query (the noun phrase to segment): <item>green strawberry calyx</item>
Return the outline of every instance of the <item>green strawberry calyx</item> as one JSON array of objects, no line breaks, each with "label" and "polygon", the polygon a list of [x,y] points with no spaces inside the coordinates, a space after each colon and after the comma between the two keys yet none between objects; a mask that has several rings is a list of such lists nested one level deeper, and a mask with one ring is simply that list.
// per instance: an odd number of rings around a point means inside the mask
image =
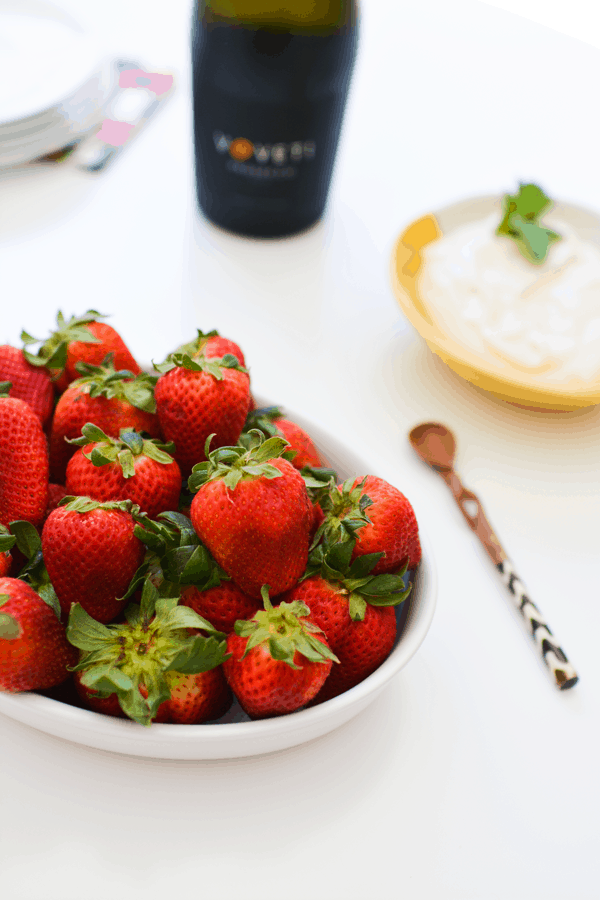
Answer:
[{"label": "green strawberry calyx", "polygon": [[242,659],[255,647],[264,646],[274,660],[282,661],[294,669],[302,668],[293,660],[297,651],[311,662],[323,663],[328,661],[339,662],[339,660],[326,644],[314,635],[323,633],[321,629],[307,618],[311,614],[307,605],[300,601],[287,602],[283,601],[276,607],[271,606],[268,585],[262,585],[261,592],[265,610],[259,610],[251,620],[238,620],[235,624],[235,633],[239,636],[248,638]]},{"label": "green strawberry calyx", "polygon": [[158,515],[157,520],[148,519],[141,525],[137,524],[133,532],[148,548],[145,560],[136,573],[124,598],[131,596],[149,574],[162,597],[179,595],[182,586],[194,585],[202,592],[231,579],[216,562],[208,550],[201,542],[195,532],[189,518],[175,511],[168,511]]},{"label": "green strawberry calyx", "polygon": [[168,356],[165,362],[159,364],[153,363],[155,370],[163,375],[175,368],[183,368],[189,371],[209,374],[218,381],[223,380],[223,369],[233,369],[248,375],[248,370],[240,364],[236,356],[228,352],[222,357],[206,358],[202,352],[193,356],[184,351],[178,351]]},{"label": "green strawberry calyx", "polygon": [[301,468],[300,472],[305,482],[308,494],[313,504],[319,503],[325,494],[330,490],[331,486],[336,486],[338,478],[337,473],[333,468],[327,467],[316,467],[307,465]]},{"label": "green strawberry calyx", "polygon": [[177,348],[176,353],[184,353],[192,357],[194,357],[202,353],[202,351],[206,343],[210,338],[219,336],[219,332],[214,329],[208,332],[197,329],[197,335],[192,341],[184,343]]},{"label": "green strawberry calyx", "polygon": [[103,698],[116,693],[121,708],[128,717],[145,726],[149,726],[161,703],[171,698],[170,673],[193,674],[209,671],[222,663],[227,657],[225,636],[190,608],[178,605],[178,598],[161,597],[151,581],[146,580],[139,604],[130,603],[125,610],[126,623],[105,625],[97,622],[78,604],[72,605],[66,631],[69,642],[82,651],[80,661],[71,671],[80,671],[82,684]]},{"label": "green strawberry calyx", "polygon": [[261,408],[253,409],[248,412],[242,433],[247,433],[252,430],[258,430],[263,434],[265,438],[275,436],[280,434],[275,423],[279,419],[283,417],[283,412],[278,406],[270,406]]},{"label": "green strawberry calyx", "polygon": [[41,344],[36,355],[23,348],[23,355],[30,364],[40,367],[44,366],[51,370],[57,378],[63,372],[66,365],[68,344],[72,342],[101,343],[100,339],[93,335],[87,326],[91,323],[108,317],[94,310],[89,310],[82,316],[73,316],[67,321],[60,310],[57,315],[57,329],[45,340],[36,338],[24,331],[20,332],[24,347],[37,343]]},{"label": "green strawberry calyx", "polygon": [[116,501],[98,501],[86,496],[79,496],[67,495],[61,499],[57,507],[82,514],[98,509],[109,511],[119,511],[128,513],[138,522],[144,522],[148,519],[146,513],[142,512],[139,506],[128,499]]},{"label": "green strawberry calyx", "polygon": [[325,517],[314,536],[311,549],[315,547],[322,541],[333,544],[339,541],[354,539],[358,530],[371,522],[365,510],[372,505],[372,501],[367,494],[362,493],[366,480],[366,476],[354,486],[355,478],[349,478],[339,488],[331,479],[320,488],[314,487],[311,499],[319,504]]},{"label": "green strawberry calyx", "polygon": [[121,428],[118,439],[107,436],[100,428],[92,423],[86,423],[82,429],[82,436],[74,439],[67,439],[68,442],[82,448],[90,444],[95,444],[91,451],[83,454],[94,466],[99,467],[117,463],[121,468],[123,477],[127,479],[135,476],[134,460],[138,457],[144,456],[164,465],[169,465],[174,461],[171,454],[175,448],[174,443],[164,443],[157,439],[146,439],[137,430],[129,428]]},{"label": "green strawberry calyx", "polygon": [[12,382],[8,381],[0,381],[0,397],[9,397],[9,393],[12,387]]},{"label": "green strawberry calyx", "polygon": [[136,375],[128,370],[116,370],[112,361],[114,357],[114,353],[109,353],[98,367],[81,361],[76,363],[75,367],[81,376],[71,383],[70,387],[76,386],[80,391],[89,394],[90,398],[103,397],[110,399],[115,398],[121,400],[125,400],[138,409],[151,413],[156,413],[156,404],[154,396],[154,389],[158,378],[145,372]]},{"label": "green strawberry calyx", "polygon": [[376,575],[371,574],[373,568],[385,554],[381,552],[361,555],[350,561],[356,543],[356,539],[346,539],[331,544],[321,543],[310,552],[307,568],[300,581],[316,575],[335,586],[338,591],[347,595],[349,604],[349,615],[353,621],[363,621],[368,604],[375,606],[397,606],[409,596],[412,586],[406,580],[407,564],[399,572]]},{"label": "green strawberry calyx", "polygon": [[[272,406],[257,409],[253,409],[248,412],[245,423],[239,438],[237,442],[248,449],[252,446],[253,440],[253,432],[257,431],[261,433],[265,439],[276,436],[282,437],[283,436],[275,424],[276,420],[283,417],[283,413],[279,407]],[[298,451],[294,450],[290,447],[282,452],[281,456],[291,462],[292,462]]]},{"label": "green strawberry calyx", "polygon": [[289,444],[283,437],[275,436],[265,440],[260,431],[256,430],[249,433],[249,446],[238,445],[221,447],[209,453],[210,444],[215,434],[208,436],[205,445],[206,461],[195,465],[188,480],[188,486],[191,492],[197,492],[205,483],[215,480],[222,480],[227,487],[232,490],[242,481],[254,480],[261,477],[271,479],[281,477],[282,472],[270,463],[271,459],[280,458]]}]

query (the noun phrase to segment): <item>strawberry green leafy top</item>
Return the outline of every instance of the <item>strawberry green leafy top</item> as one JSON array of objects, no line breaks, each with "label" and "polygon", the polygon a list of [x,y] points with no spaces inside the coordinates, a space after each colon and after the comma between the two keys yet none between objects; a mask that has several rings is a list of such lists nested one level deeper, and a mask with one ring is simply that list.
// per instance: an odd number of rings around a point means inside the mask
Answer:
[{"label": "strawberry green leafy top", "polygon": [[374,575],[369,574],[384,554],[380,552],[361,555],[350,561],[357,539],[347,537],[334,543],[322,542],[311,551],[306,571],[301,580],[317,575],[329,582],[338,585],[348,596],[350,617],[354,621],[364,620],[367,604],[374,606],[397,606],[407,598],[411,589],[411,585],[406,586],[405,578],[407,570],[406,564],[399,573]]},{"label": "strawberry green leafy top", "polygon": [[177,511],[168,511],[160,514],[156,520],[147,519],[135,526],[134,533],[148,548],[144,562],[135,574],[125,597],[129,597],[141,586],[147,577],[151,577],[161,596],[180,596],[181,586],[194,585],[200,590],[204,591],[217,586],[223,581],[230,581],[229,577],[213,558],[206,547],[201,543],[193,528],[190,519]]},{"label": "strawberry green leafy top", "polygon": [[206,358],[202,353],[193,357],[187,352],[183,351],[170,354],[165,362],[158,364],[154,362],[154,369],[163,375],[175,368],[183,368],[193,372],[207,373],[211,375],[218,381],[223,380],[222,369],[234,369],[243,373],[247,374],[248,370],[240,364],[236,356],[228,353],[221,357]]},{"label": "strawberry green leafy top", "polygon": [[495,234],[505,235],[514,240],[521,254],[531,263],[539,265],[546,259],[551,243],[561,239],[560,235],[542,225],[539,220],[542,213],[550,207],[552,202],[537,185],[520,183],[519,192],[515,195],[506,194],[503,199],[504,216]]},{"label": "strawberry green leafy top", "polygon": [[[167,673],[193,674],[209,671],[222,663],[226,657],[226,638],[205,619],[186,606],[178,606],[178,598],[160,597],[156,588],[149,580],[144,583],[140,604],[129,603],[125,611],[126,623],[105,625],[93,620],[78,603],[72,606],[67,627],[67,639],[83,652],[79,663],[73,670],[82,672],[81,680],[84,685],[104,697],[116,693],[120,706],[128,717],[143,725],[150,725],[161,703],[172,698]],[[200,629],[209,635],[190,633],[190,629]]]},{"label": "strawberry green leafy top", "polygon": [[62,372],[66,366],[68,344],[74,341],[88,343],[101,343],[100,339],[92,334],[86,326],[95,321],[108,317],[94,310],[89,310],[82,316],[73,316],[67,321],[60,310],[57,315],[57,330],[45,341],[35,338],[23,330],[20,335],[25,347],[37,343],[41,343],[37,356],[24,349],[23,354],[30,364],[40,367],[45,366]]},{"label": "strawberry green leafy top", "polygon": [[134,459],[139,456],[145,456],[163,465],[168,465],[173,462],[173,458],[170,454],[176,446],[172,443],[164,443],[157,439],[146,439],[136,429],[126,428],[121,428],[119,438],[113,438],[108,436],[97,426],[92,423],[86,423],[82,429],[82,436],[74,439],[67,439],[68,442],[82,448],[92,443],[97,445],[88,453],[84,453],[85,457],[92,462],[94,466],[99,467],[113,463],[118,463],[121,468],[123,477],[127,479],[135,476]]},{"label": "strawberry green leafy top", "polygon": [[209,453],[210,444],[215,434],[208,436],[205,446],[206,461],[196,464],[188,481],[188,488],[195,493],[206,482],[218,479],[222,480],[227,487],[233,490],[241,480],[247,481],[262,477],[270,479],[282,477],[282,471],[269,463],[271,459],[281,457],[289,444],[283,437],[275,436],[265,440],[260,431],[250,431],[249,436],[249,444],[248,448],[239,444],[235,446],[223,446]]},{"label": "strawberry green leafy top", "polygon": [[321,629],[307,618],[311,613],[307,605],[300,601],[287,602],[283,601],[276,607],[271,606],[268,585],[263,585],[261,593],[265,610],[260,610],[249,620],[235,622],[236,635],[248,638],[242,659],[255,647],[265,645],[273,659],[284,662],[292,668],[296,669],[300,668],[294,660],[295,653],[298,652],[311,662],[339,661],[327,645],[314,634],[323,633]]},{"label": "strawberry green leafy top", "polygon": [[136,376],[130,370],[116,370],[112,362],[113,354],[109,353],[100,366],[79,362],[75,366],[81,377],[70,384],[76,386],[91,397],[104,397],[108,399],[115,398],[121,400],[125,400],[135,407],[146,412],[156,413],[156,402],[154,396],[154,388],[157,381],[157,377],[144,372]]}]

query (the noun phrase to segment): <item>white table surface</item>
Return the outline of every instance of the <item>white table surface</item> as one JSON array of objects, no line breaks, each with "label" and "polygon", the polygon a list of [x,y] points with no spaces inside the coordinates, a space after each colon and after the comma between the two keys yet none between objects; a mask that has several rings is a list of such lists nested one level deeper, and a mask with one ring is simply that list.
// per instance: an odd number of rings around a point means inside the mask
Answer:
[{"label": "white table surface", "polygon": [[[177,72],[177,95],[112,168],[96,178],[64,167],[15,171],[0,177],[1,342],[17,343],[20,329],[46,335],[59,307],[69,314],[95,308],[107,313],[138,358],[159,360],[197,328],[220,330],[243,345],[255,390],[313,419],[372,459],[372,472],[392,480],[411,500],[434,549],[440,585],[435,621],[419,653],[369,709],[343,728],[308,745],[262,758],[207,763],[164,762],[126,758],[69,744],[0,716],[2,896],[9,900],[151,899],[174,896],[357,900],[370,897],[451,900],[591,900],[598,896],[599,710],[600,408],[559,415],[527,412],[501,403],[461,381],[432,356],[400,313],[392,295],[388,262],[395,237],[414,217],[467,196],[512,190],[519,180],[538,180],[551,195],[599,210],[598,121],[600,50],[474,0],[363,1],[360,46],[328,213],[323,223],[301,237],[279,242],[254,242],[220,232],[197,218],[192,181],[188,0],[166,4],[139,0],[71,1],[80,18],[96,27],[110,53],[137,56],[147,67]],[[508,552],[580,675],[580,684],[563,694],[554,688],[483,551],[465,525],[444,484],[413,455],[406,438],[410,426],[429,419],[446,421],[458,436],[457,466],[466,484],[478,493]]]}]

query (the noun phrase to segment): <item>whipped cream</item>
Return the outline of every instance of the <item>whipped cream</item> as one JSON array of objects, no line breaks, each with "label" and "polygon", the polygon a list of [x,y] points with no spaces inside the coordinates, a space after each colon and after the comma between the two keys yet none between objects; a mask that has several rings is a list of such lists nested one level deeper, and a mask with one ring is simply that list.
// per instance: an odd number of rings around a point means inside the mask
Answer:
[{"label": "whipped cream", "polygon": [[563,239],[551,245],[546,260],[539,266],[526,261],[511,238],[495,235],[499,216],[495,213],[487,218],[459,227],[423,248],[418,286],[421,299],[435,324],[467,349],[498,363],[509,364],[549,385],[567,385],[573,380],[592,381],[600,377],[600,246],[581,238],[570,224],[551,213],[542,222],[561,235]]}]

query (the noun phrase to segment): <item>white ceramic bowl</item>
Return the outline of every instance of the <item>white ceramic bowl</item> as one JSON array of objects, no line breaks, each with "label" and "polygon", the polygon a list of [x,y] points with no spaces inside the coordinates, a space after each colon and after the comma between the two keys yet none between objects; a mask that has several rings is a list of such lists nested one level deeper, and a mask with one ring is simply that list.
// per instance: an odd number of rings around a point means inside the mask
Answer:
[{"label": "white ceramic bowl", "polygon": [[[391,655],[374,673],[357,686],[337,697],[317,706],[284,716],[256,721],[237,721],[205,725],[152,724],[147,729],[136,723],[77,708],[34,693],[10,694],[0,692],[0,713],[55,736],[98,749],[151,758],[204,760],[254,756],[295,746],[327,733],[349,720],[370,704],[394,676],[408,663],[423,641],[431,623],[436,603],[436,579],[429,547],[421,534],[423,554],[407,604],[403,627]],[[286,409],[286,414],[309,432],[323,456],[337,471],[341,479],[356,475],[377,474],[370,465],[313,424]],[[396,485],[402,490],[402,477]]]}]

